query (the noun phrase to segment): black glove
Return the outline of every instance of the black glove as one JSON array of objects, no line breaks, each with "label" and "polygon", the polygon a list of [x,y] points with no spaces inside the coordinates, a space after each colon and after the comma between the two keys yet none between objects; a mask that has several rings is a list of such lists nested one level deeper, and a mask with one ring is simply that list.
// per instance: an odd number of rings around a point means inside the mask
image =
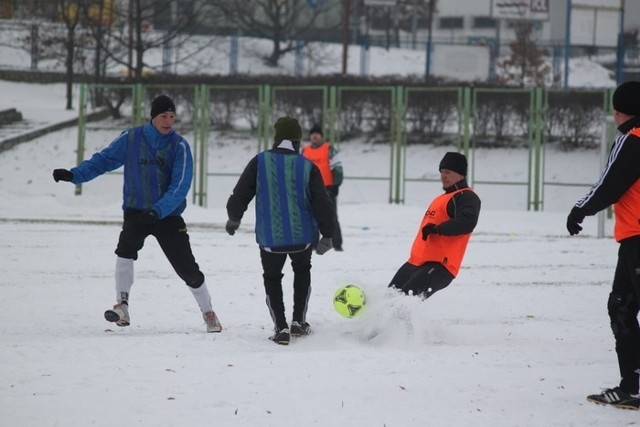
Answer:
[{"label": "black glove", "polygon": [[330,237],[322,237],[319,241],[316,247],[316,252],[318,255],[322,255],[327,252],[333,247],[332,238]]},{"label": "black glove", "polygon": [[138,223],[145,225],[152,225],[159,221],[158,213],[153,210],[148,210],[150,211],[145,211],[139,214],[138,213],[137,219]]},{"label": "black glove", "polygon": [[55,182],[64,181],[70,182],[72,181],[74,176],[73,173],[66,169],[54,169],[53,172],[53,178]]},{"label": "black glove", "polygon": [[579,225],[584,221],[585,216],[581,208],[574,206],[570,212],[567,218],[567,223],[566,227],[570,235],[577,235],[583,228]]},{"label": "black glove", "polygon": [[433,223],[427,223],[422,229],[422,240],[426,240],[430,234],[438,234],[437,225]]},{"label": "black glove", "polygon": [[238,229],[241,223],[241,221],[240,220],[236,220],[229,218],[226,224],[225,229],[228,234],[232,236],[233,236]]}]

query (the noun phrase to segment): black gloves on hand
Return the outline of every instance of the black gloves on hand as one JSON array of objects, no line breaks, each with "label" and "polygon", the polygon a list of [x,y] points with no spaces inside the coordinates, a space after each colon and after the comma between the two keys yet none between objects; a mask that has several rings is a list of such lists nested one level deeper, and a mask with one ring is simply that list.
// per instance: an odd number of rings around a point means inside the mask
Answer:
[{"label": "black gloves on hand", "polygon": [[53,178],[55,182],[64,181],[70,182],[72,181],[74,176],[73,173],[66,169],[54,169],[53,172]]},{"label": "black gloves on hand", "polygon": [[570,212],[567,218],[567,223],[566,227],[570,235],[577,235],[583,228],[579,225],[584,221],[585,216],[581,209],[575,206],[574,206]]},{"label": "black gloves on hand", "polygon": [[433,223],[427,223],[422,229],[422,240],[426,240],[430,234],[436,234],[438,233],[437,229],[437,225]]},{"label": "black gloves on hand", "polygon": [[145,211],[141,213],[136,217],[138,222],[139,223],[145,225],[152,225],[159,221],[159,219],[158,214],[153,210],[149,210],[151,211]]},{"label": "black gloves on hand", "polygon": [[318,255],[322,255],[327,252],[333,247],[332,238],[330,237],[322,237],[319,241],[316,247],[316,252]]},{"label": "black gloves on hand", "polygon": [[230,235],[233,236],[238,229],[242,221],[238,220],[228,219],[228,220],[225,227],[226,232]]}]

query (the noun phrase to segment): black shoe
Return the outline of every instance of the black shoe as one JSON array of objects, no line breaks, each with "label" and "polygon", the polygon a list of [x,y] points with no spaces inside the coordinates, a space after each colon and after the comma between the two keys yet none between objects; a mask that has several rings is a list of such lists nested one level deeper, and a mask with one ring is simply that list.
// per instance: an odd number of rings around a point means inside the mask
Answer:
[{"label": "black shoe", "polygon": [[275,334],[268,338],[278,344],[283,345],[288,345],[290,341],[290,332],[288,328],[283,328],[281,329],[276,331]]},{"label": "black shoe", "polygon": [[334,251],[342,252],[343,250],[342,246],[334,246]]},{"label": "black shoe", "polygon": [[309,335],[310,333],[310,326],[307,322],[303,322],[293,321],[291,324],[290,332],[292,337],[299,337],[305,335]]},{"label": "black shoe", "polygon": [[640,409],[640,398],[622,390],[619,386],[614,388],[606,389],[600,394],[587,396],[587,400],[597,404],[614,406],[618,408],[636,410]]}]

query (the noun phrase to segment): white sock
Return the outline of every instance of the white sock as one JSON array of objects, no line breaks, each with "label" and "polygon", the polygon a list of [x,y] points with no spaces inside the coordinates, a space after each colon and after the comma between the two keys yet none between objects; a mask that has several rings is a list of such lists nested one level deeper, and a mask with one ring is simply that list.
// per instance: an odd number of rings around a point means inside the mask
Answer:
[{"label": "white sock", "polygon": [[211,302],[211,298],[207,287],[206,282],[203,282],[201,286],[197,288],[193,288],[189,287],[197,302],[202,312],[202,313],[206,313],[210,311],[213,311]]},{"label": "white sock", "polygon": [[134,260],[118,257],[117,256],[115,270],[115,279],[116,301],[120,303],[129,299],[129,293],[133,284],[134,278]]}]

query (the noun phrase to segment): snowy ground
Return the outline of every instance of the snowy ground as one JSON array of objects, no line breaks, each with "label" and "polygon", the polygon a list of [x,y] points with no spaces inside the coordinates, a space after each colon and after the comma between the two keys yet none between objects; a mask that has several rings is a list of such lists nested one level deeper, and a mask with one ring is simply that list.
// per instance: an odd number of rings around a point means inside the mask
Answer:
[{"label": "snowy ground", "polygon": [[[253,215],[249,213],[237,236],[229,237],[222,228],[227,217],[223,208],[233,179],[210,180],[213,197],[207,209],[190,204],[185,215],[196,257],[206,276],[224,331],[220,334],[206,334],[195,301],[171,269],[154,240],[148,240],[137,264],[131,303],[132,326],[120,330],[103,320],[103,312],[113,304],[114,249],[120,226],[121,175],[106,176],[84,186],[84,195],[76,197],[70,184],[52,182],[51,169],[73,166],[76,132],[70,128],[0,153],[0,271],[0,299],[5,302],[0,318],[0,426],[103,426],[122,425],[159,426],[469,426],[616,426],[637,424],[637,413],[596,406],[585,401],[585,396],[618,383],[618,368],[605,310],[618,247],[611,238],[596,239],[596,218],[587,218],[583,235],[569,239],[564,226],[567,211],[586,189],[575,188],[554,194],[555,209],[528,213],[518,200],[499,186],[478,186],[484,207],[460,274],[451,286],[426,302],[387,293],[386,284],[404,262],[426,205],[439,191],[436,184],[414,184],[414,196],[404,206],[386,205],[386,197],[371,182],[347,181],[339,199],[345,251],[313,257],[313,289],[308,318],[315,332],[282,348],[267,340],[272,325],[264,301],[258,252],[252,233]],[[337,287],[348,282],[361,285],[370,301],[362,318],[344,320],[332,309],[331,296]],[[554,154],[560,175],[573,182],[594,181],[597,176],[597,153]],[[483,158],[482,174],[494,173],[520,180],[523,171],[512,164],[523,154],[499,150],[477,154]],[[252,155],[246,146],[229,144],[212,148],[224,151],[227,169],[241,169]],[[425,148],[412,154],[427,176],[435,171],[443,149]],[[355,144],[344,150],[345,169],[354,168],[358,158],[376,147]],[[94,133],[88,151],[108,143],[115,133]],[[25,96],[42,101],[41,106],[55,104],[42,90]],[[285,269],[286,303],[291,308],[291,270]],[[375,170],[378,157],[372,154],[367,163]]]}]

